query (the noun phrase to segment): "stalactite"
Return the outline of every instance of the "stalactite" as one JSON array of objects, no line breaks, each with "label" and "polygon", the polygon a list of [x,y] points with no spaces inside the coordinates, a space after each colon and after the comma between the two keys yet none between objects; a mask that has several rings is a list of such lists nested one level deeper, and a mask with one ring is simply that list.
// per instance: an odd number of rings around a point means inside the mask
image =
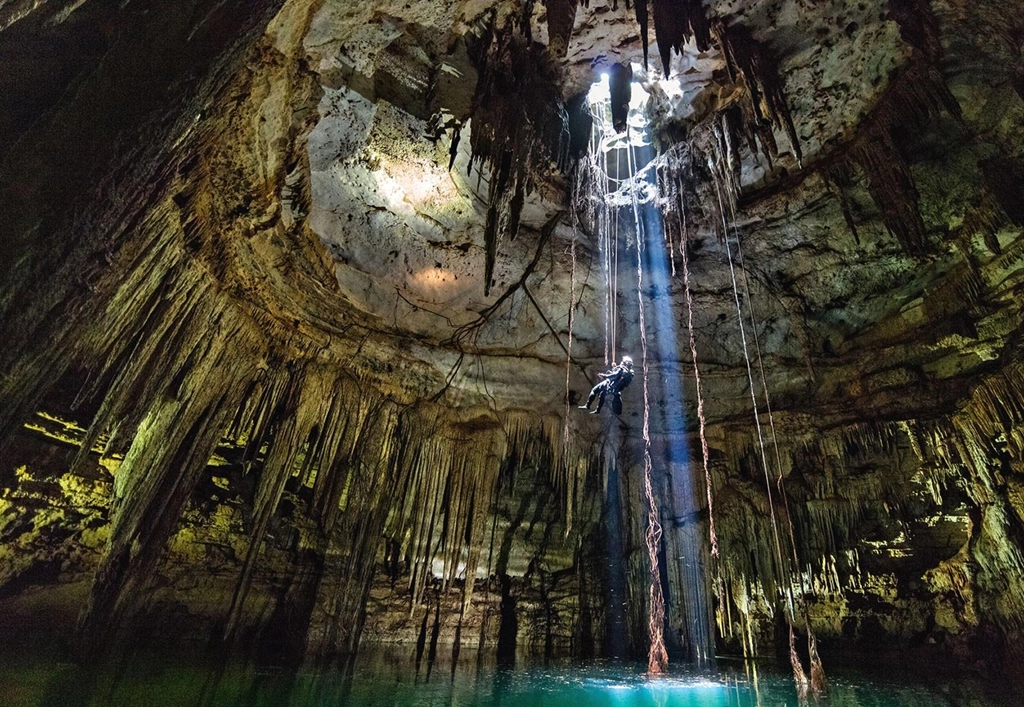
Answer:
[{"label": "stalactite", "polygon": [[845,221],[856,244],[860,246],[860,239],[849,201],[848,190],[852,182],[852,176],[849,163],[841,160],[822,171],[827,188],[836,195]]},{"label": "stalactite", "polygon": [[877,129],[867,135],[857,146],[851,155],[867,176],[869,193],[882,212],[882,218],[888,229],[899,241],[905,252],[911,255],[924,255],[929,249],[925,225],[921,216],[919,206],[920,196],[908,166],[900,154],[887,130]]},{"label": "stalactite", "polygon": [[[363,469],[348,485],[335,534],[357,538],[336,574],[339,584],[325,600],[332,608],[332,632],[312,651],[319,656],[353,651],[358,640],[359,613],[369,590],[381,537],[399,538],[401,555],[409,559],[410,610],[415,613],[433,586],[443,593],[461,581],[462,613],[467,610],[473,598],[476,570],[492,538],[489,533],[501,468],[520,466],[527,462],[551,469],[553,485],[562,490],[568,510],[581,501],[572,495],[582,493],[583,484],[573,478],[585,464],[580,464],[587,451],[565,446],[560,421],[555,418],[541,422],[527,413],[462,417],[428,409],[412,411],[396,416],[385,409],[370,413],[371,407],[362,407],[347,437],[361,439],[355,458],[382,459],[372,470]],[[378,424],[382,418],[395,423]]]},{"label": "stalactite", "polygon": [[574,24],[578,0],[545,0],[549,38],[549,49],[553,55],[560,58],[566,56]]},{"label": "stalactite", "polygon": [[[656,0],[653,5],[653,19],[664,75],[669,76],[672,50],[679,54],[684,43],[694,40],[699,51],[707,51],[711,45],[711,30],[707,19],[702,0]],[[645,69],[647,49],[645,40]],[[646,28],[641,36],[646,37]]]},{"label": "stalactite", "polygon": [[[654,28],[665,76],[669,75],[671,56],[672,51],[680,52],[683,43],[694,40],[699,51],[707,51],[711,45],[711,31],[702,0],[656,0],[649,4],[647,0],[634,0],[633,6],[635,18],[639,27],[643,53],[644,69],[648,70],[649,60],[649,24],[653,13]],[[617,2],[612,8],[617,10]]]},{"label": "stalactite", "polygon": [[531,43],[519,26],[510,21],[499,27],[493,18],[470,45],[470,55],[479,72],[471,109],[471,146],[473,157],[482,161],[489,171],[488,209],[485,227],[485,294],[489,296],[498,242],[503,235],[513,239],[518,232],[521,213],[525,198],[532,192],[534,178],[548,170],[549,154],[557,156],[562,135],[564,109],[557,81],[557,72],[548,56]]},{"label": "stalactite", "polygon": [[938,20],[934,13],[930,0],[889,0],[889,11],[890,15],[900,28],[900,34],[904,41],[922,53],[931,61],[936,61],[942,58],[943,51]]},{"label": "stalactite", "polygon": [[943,108],[958,120],[962,119],[960,107],[936,69],[924,61],[911,61],[892,82],[881,102],[865,120],[858,137],[850,149],[850,157],[864,172],[868,180],[868,190],[881,211],[883,222],[909,255],[922,255],[930,250],[919,206],[920,197],[909,167],[896,146],[893,136],[895,129],[916,131]]},{"label": "stalactite", "polygon": [[332,533],[343,505],[342,500],[351,480],[351,475],[372,433],[373,422],[384,412],[385,401],[378,397],[359,390],[353,382],[345,378],[339,378],[330,396],[328,413],[323,423],[322,441],[315,463],[317,472],[312,484],[313,492],[310,508],[322,531],[328,536]]},{"label": "stalactite", "polygon": [[643,50],[644,64],[645,71],[647,70],[649,61],[649,36],[648,32],[649,26],[649,17],[648,0],[633,0],[634,4],[635,17],[640,28],[640,33]]},{"label": "stalactite", "polygon": [[608,76],[611,116],[614,129],[620,133],[626,132],[628,125],[628,117],[630,105],[633,79],[633,72],[630,64],[616,63],[609,68]]},{"label": "stalactite", "polygon": [[[520,16],[520,30],[529,42],[533,42],[532,27],[532,16],[535,8],[536,0],[524,0]],[[549,26],[549,33],[551,31]]]},{"label": "stalactite", "polygon": [[772,126],[787,133],[793,153],[798,162],[802,162],[802,151],[790,110],[785,96],[783,82],[777,60],[768,48],[754,38],[749,28],[740,24],[728,25],[720,20],[715,23],[713,31],[726,57],[727,64],[734,77],[742,77],[749,93],[754,126],[763,146],[771,158],[777,152]]},{"label": "stalactite", "polygon": [[461,140],[461,136],[462,124],[458,121],[454,126],[449,148],[449,161],[448,168],[449,172],[454,168],[458,154],[458,150]]},{"label": "stalactite", "polygon": [[[925,474],[946,468],[943,474],[969,475],[965,469],[954,472],[961,455],[953,441],[959,436],[945,424],[931,426],[908,422],[870,421],[803,435],[802,439],[791,441],[783,460],[792,459],[786,480],[789,488],[791,474],[797,476],[797,493],[791,497],[794,522],[799,525],[806,576],[804,590],[817,595],[847,591],[865,591],[858,581],[856,552],[850,553],[848,575],[839,579],[836,558],[842,547],[857,540],[856,526],[881,506],[896,514],[904,499],[912,498],[921,489],[915,481],[919,468],[904,463],[907,447],[926,464]],[[734,479],[725,495],[725,512],[731,517],[723,532],[723,572],[726,587],[748,582],[761,583],[772,564],[771,551],[758,536],[769,536],[767,503],[762,490]],[[760,456],[755,443],[749,443],[734,451],[735,456],[727,462],[730,468],[751,468],[750,459]],[[764,583],[763,590],[750,589],[764,607],[784,588]],[[811,683],[821,686],[828,682],[815,679],[815,662],[811,662]],[[946,461],[941,461],[929,449],[945,449]],[[815,628],[808,632],[808,649],[816,643]],[[806,626],[813,626],[805,612],[803,620]],[[869,465],[878,469],[873,473],[863,472]],[[742,506],[735,493],[742,493]],[[1010,391],[1000,390],[997,395],[1006,395]],[[739,611],[741,602],[732,600]]]},{"label": "stalactite", "polygon": [[[500,422],[459,421],[420,409],[400,417],[393,406],[336,368],[298,361],[286,366],[235,366],[236,361],[259,355],[265,342],[253,339],[248,320],[235,318],[233,305],[217,314],[224,301],[203,292],[205,278],[163,276],[146,267],[124,283],[121,293],[132,301],[115,300],[110,315],[122,318],[121,357],[112,356],[111,374],[102,376],[110,390],[86,438],[91,443],[113,428],[108,448],[123,444],[128,451],[117,477],[118,501],[107,559],[98,577],[88,622],[89,636],[101,641],[100,630],[137,602],[188,495],[224,433],[243,447],[243,467],[259,475],[254,504],[251,542],[225,630],[230,634],[246,622],[245,597],[260,560],[264,533],[290,477],[312,488],[310,508],[326,536],[353,538],[350,547],[338,577],[329,602],[335,612],[334,633],[314,653],[350,652],[358,643],[361,610],[372,579],[382,536],[407,538],[405,554],[413,559],[414,602],[419,600],[438,560],[443,565],[442,581],[449,586],[466,570],[462,601],[468,608],[500,467],[515,445],[518,463],[546,459],[569,519],[583,494],[589,451],[566,438],[560,420],[521,413],[509,414]],[[438,422],[454,431],[437,436]],[[208,337],[211,320],[219,336]],[[157,306],[164,301],[178,303],[172,308]]]},{"label": "stalactite", "polygon": [[984,189],[978,203],[969,207],[966,211],[961,229],[961,233],[968,237],[981,234],[986,246],[993,255],[1002,255],[1002,249],[998,237],[998,233],[1001,229],[1010,225],[1011,221],[993,194],[988,189]]},{"label": "stalactite", "polygon": [[[108,79],[117,72],[100,68],[83,94],[92,97],[96,104],[83,110],[84,103],[72,101],[38,124],[33,137],[5,156],[3,184],[21,186],[0,192],[6,214],[4,234],[10,263],[19,265],[4,269],[0,309],[6,344],[0,352],[0,451],[25,419],[35,412],[42,395],[73,366],[101,360],[96,349],[86,348],[99,338],[97,323],[114,324],[104,310],[122,283],[116,275],[131,269],[163,244],[151,242],[152,222],[169,216],[166,210],[149,208],[160,201],[181,156],[175,149],[204,137],[205,127],[196,126],[195,115],[210,106],[253,44],[264,32],[278,4],[257,2],[245,13],[225,13],[213,8],[206,24],[182,22],[169,10],[154,11],[132,31],[110,26],[112,45],[107,68],[129,63],[150,74],[147,85],[171,98],[155,111],[151,92],[133,90],[123,81]],[[149,52],[153,38],[168,39],[167,31],[182,41],[167,41],[162,52]],[[95,105],[122,105],[124,110],[105,113],[95,110]],[[186,36],[197,40],[202,47],[183,50]],[[85,149],[66,149],[69,134]],[[120,149],[103,147],[116,138]],[[158,278],[166,272],[163,267],[154,269]],[[32,165],[17,178],[19,167]],[[214,25],[224,31],[208,32]]]},{"label": "stalactite", "polygon": [[515,468],[521,467],[527,459],[550,469],[550,481],[553,487],[560,495],[559,501],[568,522],[578,512],[585,501],[583,483],[589,469],[590,461],[594,453],[573,429],[567,439],[562,422],[555,418],[537,420],[535,416],[522,412],[506,412],[501,419],[501,426],[508,438],[508,456],[515,464]]},{"label": "stalactite", "polygon": [[419,604],[426,584],[426,575],[432,571],[433,552],[432,547],[440,501],[442,497],[444,478],[439,474],[430,472],[435,469],[447,470],[451,463],[449,451],[441,444],[441,440],[426,440],[413,467],[412,485],[407,494],[407,508],[413,509],[408,552],[411,561],[410,576],[411,603],[413,608]]}]

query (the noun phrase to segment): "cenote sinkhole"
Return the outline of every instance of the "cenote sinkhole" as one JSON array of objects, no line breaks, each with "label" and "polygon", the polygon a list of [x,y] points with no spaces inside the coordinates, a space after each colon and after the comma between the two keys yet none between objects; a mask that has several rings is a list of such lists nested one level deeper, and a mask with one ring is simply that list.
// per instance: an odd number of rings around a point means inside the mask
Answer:
[{"label": "cenote sinkhole", "polygon": [[807,705],[833,705],[837,707],[1008,707],[1019,704],[1009,686],[987,684],[976,677],[951,675],[935,666],[877,665],[854,668],[833,660],[829,698],[816,702],[799,699],[788,671],[767,661],[722,660],[716,668],[704,671],[677,665],[661,676],[647,677],[644,665],[598,662],[549,661],[548,665],[521,665],[514,668],[495,668],[493,657],[462,659],[453,670],[451,663],[416,667],[407,651],[379,646],[365,651],[348,672],[335,669],[302,670],[234,664],[216,666],[217,660],[175,660],[148,654],[135,655],[115,669],[87,670],[70,665],[12,657],[0,669],[0,690],[6,707],[169,707],[188,704],[200,707],[340,707],[363,705],[370,707],[553,707],[563,705],[605,707],[801,707]]},{"label": "cenote sinkhole", "polygon": [[1024,704],[1024,522],[1024,0],[0,0],[0,707],[439,705],[999,706]]}]

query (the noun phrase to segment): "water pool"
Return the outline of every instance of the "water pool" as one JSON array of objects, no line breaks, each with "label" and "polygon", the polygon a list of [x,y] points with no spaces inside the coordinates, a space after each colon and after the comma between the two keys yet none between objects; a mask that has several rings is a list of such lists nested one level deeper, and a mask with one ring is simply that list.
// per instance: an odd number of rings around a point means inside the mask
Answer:
[{"label": "water pool", "polygon": [[[234,664],[217,668],[211,660],[156,659],[152,656],[135,656],[115,670],[87,671],[72,664],[34,660],[22,656],[5,659],[0,667],[0,704],[9,707],[337,707],[352,705],[399,707],[482,707],[486,705],[509,707],[778,707],[800,704],[789,674],[770,665],[722,661],[716,669],[702,672],[677,666],[667,676],[649,680],[638,665],[558,662],[509,670],[478,664],[475,658],[460,661],[457,666],[416,667],[406,650],[364,650],[352,670],[294,670]],[[834,664],[830,670],[831,692],[824,704],[836,707],[1002,707],[1021,703],[1007,691],[985,685],[985,695],[980,682],[950,677],[939,666],[929,674],[877,667],[869,669],[837,668]]]}]

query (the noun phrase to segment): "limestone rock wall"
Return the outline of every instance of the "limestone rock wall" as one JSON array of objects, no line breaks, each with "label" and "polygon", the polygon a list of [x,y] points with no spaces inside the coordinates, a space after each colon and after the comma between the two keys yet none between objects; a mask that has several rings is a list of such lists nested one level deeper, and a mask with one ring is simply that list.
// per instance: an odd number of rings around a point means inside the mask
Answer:
[{"label": "limestone rock wall", "polygon": [[[512,461],[503,468],[480,516],[486,520],[474,554],[456,559],[458,574],[436,553],[430,568],[422,567],[401,530],[384,530],[380,539],[367,539],[373,553],[368,561],[356,555],[359,526],[348,522],[329,535],[314,519],[314,481],[292,477],[282,492],[278,510],[268,524],[235,640],[266,657],[292,661],[305,655],[332,654],[357,626],[336,616],[353,591],[365,612],[362,640],[413,645],[429,641],[429,652],[496,647],[502,619],[502,577],[516,609],[516,640],[520,651],[592,653],[603,635],[605,604],[601,561],[595,558],[600,502],[589,502],[573,528],[567,528],[558,494],[545,470]],[[4,627],[35,633],[40,643],[74,633],[111,534],[110,512],[120,461],[107,459],[102,467],[93,460],[67,471],[85,430],[52,416],[40,415],[16,439],[9,458],[15,464],[3,490]],[[240,446],[220,446],[200,476],[178,524],[151,570],[133,616],[134,630],[164,643],[216,640],[223,630],[250,547],[257,485],[252,472],[244,473]],[[374,481],[352,477],[338,511],[344,515],[357,487]],[[369,562],[363,594],[349,584],[359,562]],[[446,538],[437,528],[431,541],[443,546]],[[440,524],[445,512],[437,498],[434,507]],[[465,590],[466,575],[473,577],[471,590]]]}]

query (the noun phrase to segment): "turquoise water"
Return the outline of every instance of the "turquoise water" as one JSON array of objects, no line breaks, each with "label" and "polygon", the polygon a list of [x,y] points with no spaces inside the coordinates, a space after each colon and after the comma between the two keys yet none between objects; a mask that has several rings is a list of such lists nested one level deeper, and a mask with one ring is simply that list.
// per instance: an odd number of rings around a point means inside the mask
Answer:
[{"label": "turquoise water", "polygon": [[[352,705],[399,707],[423,706],[584,707],[779,707],[799,704],[790,675],[753,663],[723,662],[714,671],[698,672],[681,667],[658,679],[646,679],[640,667],[631,665],[559,663],[506,670],[478,665],[475,659],[461,661],[454,671],[450,665],[416,669],[407,651],[372,650],[364,652],[351,673],[276,669],[234,665],[217,671],[210,661],[173,661],[136,657],[118,669],[96,674],[69,664],[35,662],[24,657],[5,660],[0,667],[0,706],[9,707],[337,707]],[[834,707],[1002,707],[1019,703],[1014,697],[988,685],[989,695],[981,696],[981,684],[945,678],[941,668],[923,677],[881,667],[863,671],[831,667],[831,692],[825,704]]]}]

